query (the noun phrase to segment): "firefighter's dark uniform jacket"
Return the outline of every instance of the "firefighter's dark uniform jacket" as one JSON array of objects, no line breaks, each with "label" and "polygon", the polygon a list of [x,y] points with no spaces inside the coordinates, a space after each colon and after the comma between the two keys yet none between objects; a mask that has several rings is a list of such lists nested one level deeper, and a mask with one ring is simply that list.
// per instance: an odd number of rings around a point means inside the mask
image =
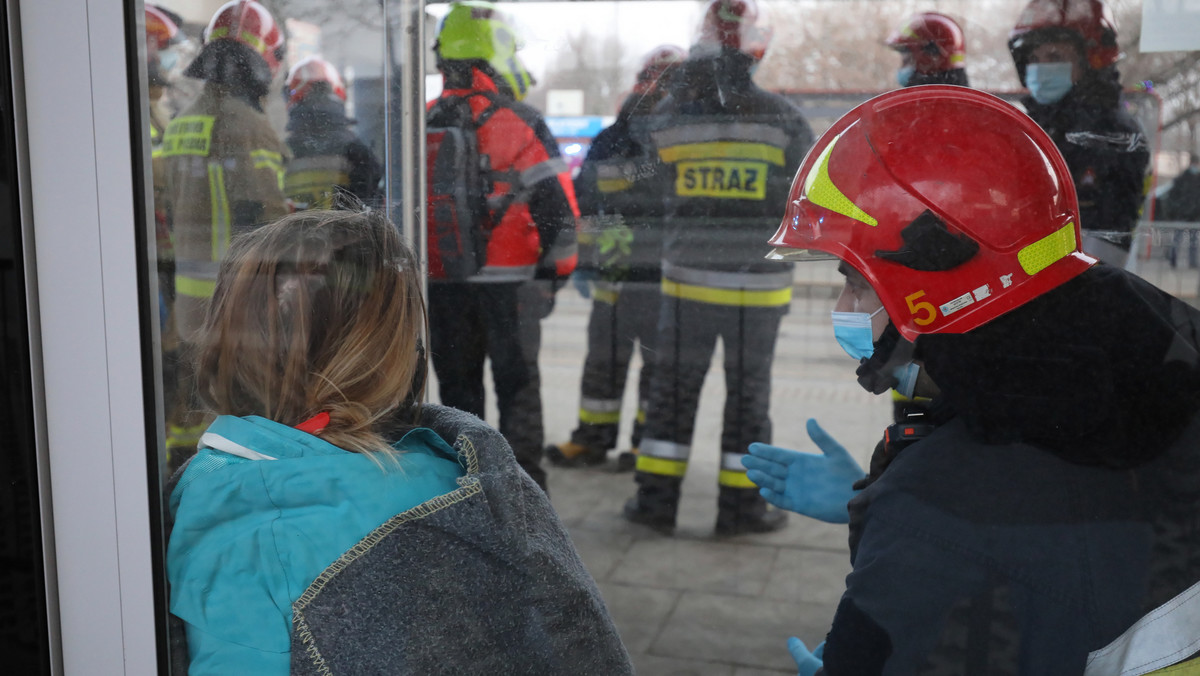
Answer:
[{"label": "firefighter's dark uniform jacket", "polygon": [[[1101,265],[1021,308],[967,334],[922,336],[916,352],[944,393],[934,409],[943,422],[932,435],[902,451],[880,477],[850,501],[852,570],[825,645],[824,674],[1139,674],[1180,661],[1200,649],[1200,555],[1200,523],[1195,516],[1200,493],[1200,313],[1126,272]],[[1136,628],[1133,623],[1174,598],[1176,603]],[[1135,664],[1148,665],[1144,671],[1123,671]]]},{"label": "firefighter's dark uniform jacket", "polygon": [[[569,168],[561,158],[555,141],[539,112],[500,92],[494,79],[477,68],[472,68],[470,88],[452,88],[449,81],[440,98],[468,96],[474,118],[495,102],[500,107],[477,131],[480,154],[489,158],[494,189],[488,199],[490,206],[508,205],[489,234],[485,267],[470,280],[476,282],[522,281],[535,277],[565,277],[574,270],[577,260],[576,219],[578,212]],[[433,270],[432,275],[437,279],[439,271]]]},{"label": "firefighter's dark uniform jacket", "polygon": [[787,200],[794,171],[813,142],[812,131],[797,108],[783,97],[760,89],[751,81],[749,57],[731,49],[716,55],[685,60],[672,80],[671,95],[657,107],[648,122],[648,134],[661,161],[668,165],[662,190],[667,200],[667,217],[664,250],[664,276],[671,284],[724,289],[783,290],[791,287],[790,267],[764,258],[770,249],[761,234],[776,227]]},{"label": "firefighter's dark uniform jacket", "polygon": [[1139,123],[1123,107],[1115,68],[1090,72],[1059,102],[1049,105],[1040,104],[1027,96],[1021,101],[1031,117],[1049,134],[1064,157],[1072,174],[1079,202],[1081,227],[1097,236],[1128,249],[1146,194],[1150,153],[1145,134]]},{"label": "firefighter's dark uniform jacket", "polygon": [[345,190],[366,204],[375,204],[379,195],[383,169],[370,150],[350,129],[354,122],[346,117],[344,107],[338,100],[310,97],[297,103],[289,112],[287,145],[292,154],[286,165],[285,193],[296,209],[327,209],[332,207],[335,189]]},{"label": "firefighter's dark uniform jacket", "polygon": [[632,281],[658,284],[661,276],[662,226],[665,205],[659,176],[666,168],[634,132],[634,116],[644,117],[648,111],[637,111],[640,96],[634,93],[624,104],[615,122],[596,136],[574,182],[582,220],[580,236],[581,252],[580,266],[596,269],[604,280],[613,282]]},{"label": "firefighter's dark uniform jacket", "polygon": [[578,427],[572,432],[571,441],[590,449],[607,450],[617,445],[622,403],[629,366],[636,346],[642,357],[638,391],[638,410],[630,440],[633,447],[639,446],[656,354],[657,316],[659,311],[664,201],[658,174],[666,168],[633,131],[633,119],[647,116],[656,101],[636,92],[626,99],[616,120],[596,136],[574,182],[581,213],[580,242],[580,267],[597,272],[592,292],[593,303],[588,325],[588,348],[583,369]]},{"label": "firefighter's dark uniform jacket", "polygon": [[235,95],[224,85],[208,82],[197,100],[172,120],[165,131],[161,154],[166,164],[167,193],[176,260],[176,316],[179,333],[185,341],[202,325],[205,302],[213,295],[218,266],[233,236],[243,229],[271,222],[288,213],[282,190],[284,171],[284,147],[263,112],[244,98]]}]

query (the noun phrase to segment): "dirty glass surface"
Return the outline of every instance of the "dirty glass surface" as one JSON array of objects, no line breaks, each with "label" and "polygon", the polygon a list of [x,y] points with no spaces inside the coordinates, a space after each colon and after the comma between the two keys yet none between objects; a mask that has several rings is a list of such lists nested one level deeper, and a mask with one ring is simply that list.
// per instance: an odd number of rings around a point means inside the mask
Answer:
[{"label": "dirty glass surface", "polygon": [[[1041,25],[1020,0],[919,3],[883,0],[428,3],[265,1],[250,21],[216,20],[230,5],[206,0],[173,0],[145,8],[151,160],[162,388],[160,474],[172,518],[185,491],[203,490],[252,515],[262,505],[220,491],[227,464],[263,462],[262,438],[227,437],[251,454],[222,447],[228,428],[211,428],[216,413],[272,417],[252,408],[218,411],[195,391],[204,320],[223,260],[238,237],[290,214],[333,207],[386,215],[417,256],[407,264],[424,291],[428,324],[412,317],[396,336],[418,331],[427,375],[397,382],[399,412],[415,398],[473,413],[501,433],[523,499],[548,508],[539,526],[569,537],[554,552],[581,559],[587,573],[545,578],[524,558],[519,572],[578,591],[595,579],[603,610],[578,621],[599,637],[615,630],[638,673],[796,673],[788,636],[815,648],[833,627],[870,660],[907,659],[933,673],[963,673],[955,655],[981,660],[970,621],[987,605],[993,664],[1017,664],[1014,631],[1061,637],[1057,618],[1030,610],[1029,595],[1070,584],[1052,576],[1078,563],[1054,557],[946,575],[945,593],[888,594],[890,587],[938,577],[962,561],[905,540],[874,511],[867,541],[860,521],[848,546],[846,499],[865,492],[849,486],[957,418],[935,408],[936,381],[911,354],[864,371],[836,336],[830,312],[864,315],[883,307],[865,344],[881,352],[887,319],[918,328],[1009,288],[1002,276],[890,297],[871,284],[875,248],[845,266],[829,254],[802,256],[778,228],[811,220],[832,233],[841,215],[881,232],[888,224],[853,210],[873,199],[867,185],[842,176],[825,132],[855,106],[907,84],[971,85],[1030,115],[1052,135],[1039,152],[1067,157],[1023,164],[1020,171],[1078,193],[1082,250],[1142,281],[1135,295],[1152,296],[1188,348],[1198,292],[1196,144],[1195,53],[1140,51],[1141,2],[1115,1],[1085,30],[1106,79],[1083,113],[1032,100],[1013,63],[1018,53],[1028,81],[1053,89],[1052,69],[1009,43],[1016,27]],[[1015,354],[1053,357],[1076,380],[1030,394],[1027,383],[965,378],[979,362],[955,363],[954,386],[987,390],[972,398],[1020,417],[998,434],[990,417],[967,433],[975,447],[1059,443],[1074,418],[1027,430],[1040,405],[1008,408],[1005,397],[1042,396],[1043,411],[1093,406],[1120,420],[1129,403],[1105,353],[1089,343],[1036,347]],[[257,633],[229,654],[230,663],[296,667],[298,646],[321,645],[295,622],[303,596],[354,543],[395,514],[349,520],[341,540],[306,537],[305,564],[256,561],[242,584],[266,594],[276,611],[256,616],[252,607],[222,610]],[[972,525],[989,523],[1015,542],[1061,542],[1081,520],[1113,521],[1125,512],[1078,512],[1030,497],[1031,513],[1012,517],[1013,502],[971,493],[970,473],[943,469],[961,494],[918,481],[896,512],[960,544],[981,536]],[[195,660],[178,636],[205,637],[200,659],[216,665],[236,635],[206,635],[200,617],[223,601],[203,590],[186,597],[174,589],[172,660]],[[802,514],[770,507],[742,462],[754,442],[778,446],[780,463],[830,461],[774,500]],[[1003,193],[1011,175],[930,207],[936,231],[974,232],[953,220],[956,206],[1017,214],[1044,195]],[[165,551],[172,579],[224,560],[235,569],[242,548],[195,553],[178,543]],[[1070,643],[1101,649],[1153,605],[1128,604]],[[887,546],[912,549],[917,572],[852,571],[849,548],[862,546],[891,565]],[[928,257],[908,270],[954,274],[943,239],[930,252],[896,233],[892,254]],[[415,425],[432,427],[452,446],[460,429],[400,416],[382,416],[373,425],[392,444]],[[892,176],[942,171],[947,144],[915,147]],[[1160,426],[1172,429],[1185,419],[1192,385],[1183,366],[1164,379],[1178,393]],[[1004,158],[971,152],[963,139],[961,181],[1009,166]],[[1146,562],[1100,554],[1096,565],[1127,585]],[[1150,365],[1171,364],[1162,341],[1143,346],[1136,326],[1113,343],[1137,344]],[[1079,462],[1092,468],[1122,497],[1124,462]],[[323,435],[322,409],[273,422]],[[1056,262],[1075,249],[1073,224],[1052,238]],[[996,481],[996,495],[1044,490],[1045,485]],[[1145,315],[1120,307],[1096,322],[1144,321]],[[1032,459],[1050,483],[1075,481],[1041,461]],[[1034,132],[1009,121],[1013,148]],[[199,447],[209,467],[180,472]],[[1090,439],[1099,422],[1084,415],[1077,436]],[[287,398],[280,392],[240,393],[256,401]],[[952,512],[953,528],[920,510]],[[456,563],[470,572],[476,555],[467,549]],[[929,633],[904,634],[905,616]],[[792,186],[802,164],[814,177]],[[928,190],[918,174],[907,194]],[[999,246],[1014,262],[1021,246]],[[901,329],[890,345],[915,338]],[[1177,583],[1195,571],[1175,567]]]}]

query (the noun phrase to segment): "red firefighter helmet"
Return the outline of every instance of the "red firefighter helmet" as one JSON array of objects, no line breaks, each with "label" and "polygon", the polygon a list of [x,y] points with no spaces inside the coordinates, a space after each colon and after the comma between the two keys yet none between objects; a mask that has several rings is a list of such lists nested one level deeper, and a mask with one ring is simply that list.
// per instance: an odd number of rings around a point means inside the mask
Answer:
[{"label": "red firefighter helmet", "polygon": [[1009,36],[1008,45],[1023,85],[1025,80],[1024,74],[1029,52],[1038,45],[1048,41],[1071,40],[1078,44],[1089,68],[1099,70],[1115,64],[1120,56],[1115,19],[1107,6],[1100,0],[1031,0],[1022,12]]},{"label": "red firefighter helmet", "polygon": [[347,95],[344,83],[339,73],[331,63],[317,56],[309,56],[294,64],[288,72],[286,84],[288,98],[287,103],[289,108],[297,104],[309,94],[313,86],[319,83],[327,83],[332,94],[341,100],[346,101]]},{"label": "red firefighter helmet", "polygon": [[897,51],[911,54],[916,72],[925,74],[936,73],[965,67],[965,39],[961,28],[951,17],[935,12],[924,12],[911,17],[903,27],[888,38],[887,45]]},{"label": "red firefighter helmet", "polygon": [[284,45],[283,35],[278,25],[268,10],[255,0],[232,0],[220,8],[213,16],[204,33],[205,43],[221,39],[233,40],[249,46],[264,59],[273,75],[278,71]]},{"label": "red firefighter helmet", "polygon": [[756,0],[713,0],[706,10],[701,25],[697,42],[697,47],[703,50],[724,47],[740,51],[748,55],[756,62],[762,59],[771,38],[771,30],[766,19],[764,9],[759,7]]},{"label": "red firefighter helmet", "polygon": [[156,52],[166,49],[184,40],[175,21],[163,11],[152,5],[146,5],[145,10],[147,45]]},{"label": "red firefighter helmet", "polygon": [[910,341],[925,333],[965,333],[1062,284],[1096,262],[1081,252],[1077,202],[1070,171],[1049,136],[1025,114],[997,97],[968,88],[930,85],[893,91],[865,102],[844,115],[814,144],[794,179],[784,220],[771,242],[776,248],[771,257],[797,260],[816,250],[840,258],[868,279],[900,333]]},{"label": "red firefighter helmet", "polygon": [[674,67],[683,61],[686,57],[686,53],[682,48],[672,45],[661,45],[653,50],[645,57],[637,75],[637,79],[633,89],[635,94],[646,94],[654,92],[658,87],[661,78]]}]

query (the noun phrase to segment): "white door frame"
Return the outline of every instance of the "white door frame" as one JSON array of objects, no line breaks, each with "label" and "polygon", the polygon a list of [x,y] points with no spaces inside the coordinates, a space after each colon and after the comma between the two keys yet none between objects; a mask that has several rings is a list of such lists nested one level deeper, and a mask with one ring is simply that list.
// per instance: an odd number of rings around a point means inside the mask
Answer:
[{"label": "white door frame", "polygon": [[147,436],[138,281],[134,184],[124,3],[107,0],[16,0],[22,54],[28,163],[26,221],[33,223],[28,257],[37,303],[30,308],[42,359],[40,376],[44,385],[45,449],[39,449],[48,462],[53,527],[46,530],[48,587],[58,588],[49,598],[52,619],[57,605],[59,654],[53,657],[56,674],[154,674],[157,670]]}]

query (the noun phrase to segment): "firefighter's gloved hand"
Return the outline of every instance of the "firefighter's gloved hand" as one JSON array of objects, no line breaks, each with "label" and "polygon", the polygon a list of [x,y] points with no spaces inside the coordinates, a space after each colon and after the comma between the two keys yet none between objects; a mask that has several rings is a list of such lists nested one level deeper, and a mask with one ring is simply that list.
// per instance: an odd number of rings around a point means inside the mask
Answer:
[{"label": "firefighter's gloved hand", "polygon": [[818,454],[795,451],[760,443],[750,443],[748,455],[742,457],[742,464],[748,469],[747,478],[760,487],[760,494],[768,501],[778,507],[830,523],[849,523],[847,504],[854,494],[853,484],[866,474],[845,449],[822,429],[813,418],[807,421],[807,431],[810,438],[823,453]]},{"label": "firefighter's gloved hand", "polygon": [[788,642],[788,649],[798,668],[798,676],[813,676],[823,665],[823,651],[825,643],[820,643],[814,651],[810,652],[804,642],[795,637],[789,637]]},{"label": "firefighter's gloved hand", "polygon": [[571,279],[576,289],[583,298],[591,298],[592,294],[591,285],[598,278],[598,274],[596,270],[587,268],[577,268],[571,276]]}]

